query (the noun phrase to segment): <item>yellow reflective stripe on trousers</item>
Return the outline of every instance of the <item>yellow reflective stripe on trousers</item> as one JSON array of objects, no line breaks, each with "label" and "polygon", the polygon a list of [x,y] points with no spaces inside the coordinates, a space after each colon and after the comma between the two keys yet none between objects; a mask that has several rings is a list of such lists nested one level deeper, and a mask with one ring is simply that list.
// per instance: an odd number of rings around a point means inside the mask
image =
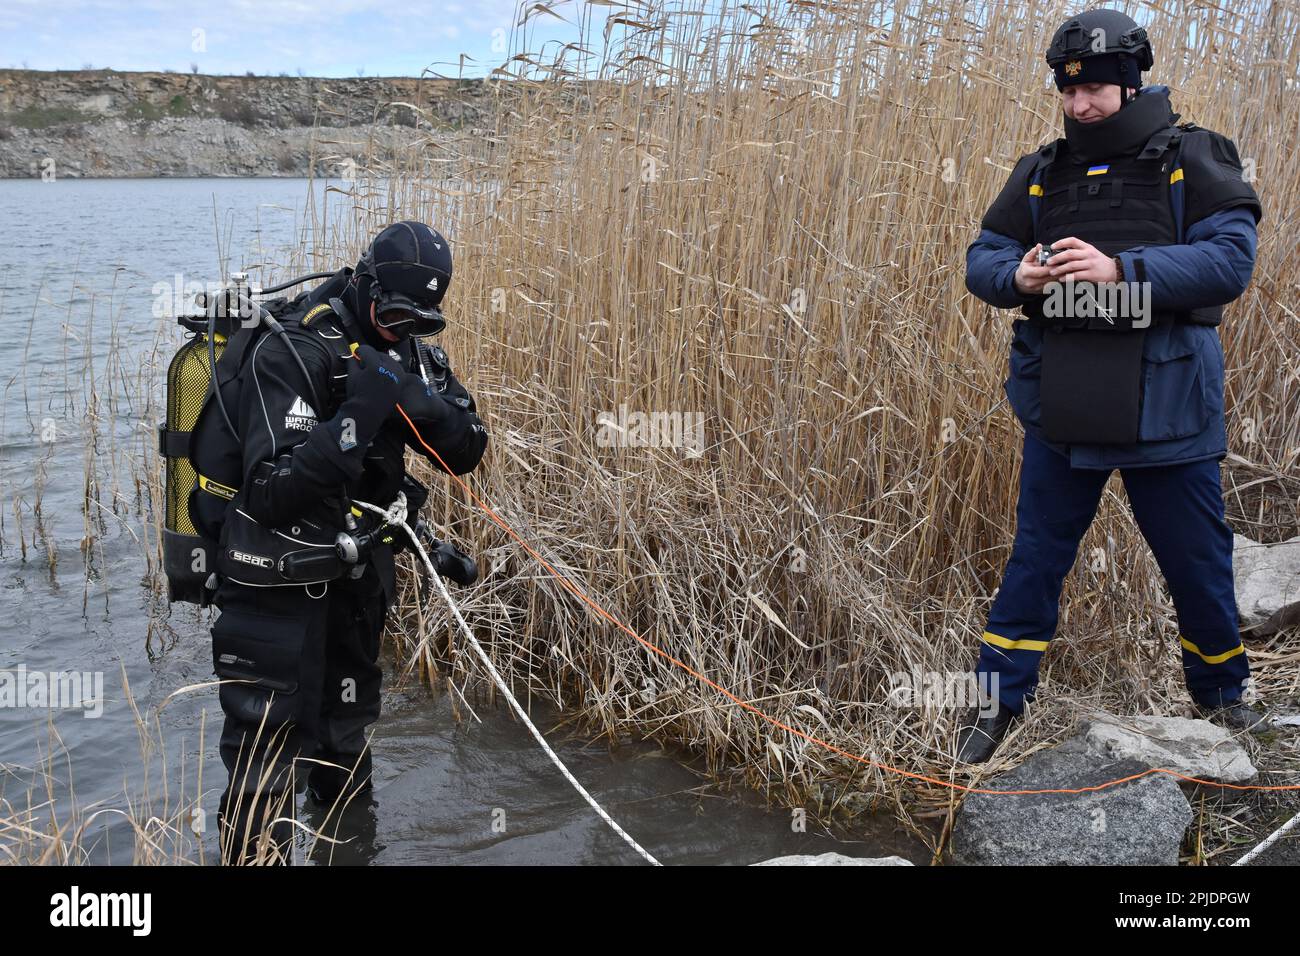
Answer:
[{"label": "yellow reflective stripe on trousers", "polygon": [[1041,652],[1046,651],[1049,642],[1042,640],[1033,640],[1027,639],[1013,640],[985,631],[982,636],[984,641],[995,646],[1010,650],[1025,650]]},{"label": "yellow reflective stripe on trousers", "polygon": [[1208,664],[1216,664],[1221,663],[1239,654],[1244,652],[1244,646],[1240,643],[1235,647],[1223,653],[1207,656],[1194,644],[1180,634],[1180,641],[1183,648],[1195,654]]}]

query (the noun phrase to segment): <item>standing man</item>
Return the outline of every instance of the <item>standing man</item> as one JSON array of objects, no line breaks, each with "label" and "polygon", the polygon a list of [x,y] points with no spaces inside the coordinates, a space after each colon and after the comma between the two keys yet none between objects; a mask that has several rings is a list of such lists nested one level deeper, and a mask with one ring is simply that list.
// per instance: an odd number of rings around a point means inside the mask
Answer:
[{"label": "standing man", "polygon": [[404,453],[408,445],[433,460],[426,444],[458,475],[474,469],[486,448],[487,434],[468,392],[454,379],[441,349],[415,343],[411,335],[434,335],[446,325],[439,307],[451,279],[451,251],[445,239],[426,224],[404,220],[381,230],[354,269],[343,269],[307,295],[278,328],[240,332],[217,364],[219,391],[209,398],[192,433],[190,456],[200,477],[189,501],[195,526],[218,543],[216,603],[222,611],[212,628],[214,668],[221,680],[220,701],[225,717],[219,749],[230,776],[218,814],[223,861],[236,863],[287,851],[292,832],[284,817],[292,816],[294,795],[303,785],[326,808],[371,790],[371,756],[365,730],[380,715],[380,636],[395,589],[393,551],[406,543],[403,530],[374,520],[352,504],[361,500],[386,508],[403,493],[410,525],[428,492],[405,474]]},{"label": "standing man", "polygon": [[1035,690],[1040,659],[1055,631],[1062,586],[1112,470],[1119,467],[1137,522],[1169,585],[1177,615],[1185,681],[1198,710],[1228,727],[1248,728],[1261,720],[1240,698],[1250,672],[1238,629],[1232,570],[1232,533],[1225,521],[1218,462],[1226,455],[1222,351],[1217,329],[1223,305],[1241,296],[1253,272],[1260,205],[1229,138],[1191,124],[1176,126],[1165,86],[1140,86],[1154,59],[1146,31],[1118,10],[1097,9],[1073,17],[1057,30],[1046,55],[1062,97],[1065,137],[1020,159],[967,251],[967,289],[996,308],[1020,307],[1025,317],[1014,322],[1006,394],[1025,431],[1014,547],[988,620],[976,670],[980,687],[997,687],[992,716],[970,717],[958,740],[957,757],[967,763],[987,760]]}]

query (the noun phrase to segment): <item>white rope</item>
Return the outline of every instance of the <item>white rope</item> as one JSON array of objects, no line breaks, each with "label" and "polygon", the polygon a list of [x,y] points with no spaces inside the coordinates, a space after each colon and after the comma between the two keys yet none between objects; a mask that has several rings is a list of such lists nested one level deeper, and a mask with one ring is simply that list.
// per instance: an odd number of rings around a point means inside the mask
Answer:
[{"label": "white rope", "polygon": [[421,542],[406,522],[406,502],[403,494],[399,493],[397,500],[386,510],[367,502],[353,500],[352,504],[381,516],[390,524],[402,527],[422,560],[431,579],[435,582],[465,637],[516,714],[553,763],[569,783],[595,811],[608,826],[647,862],[656,866],[662,865],[610,816],[572,774],[548,743],[519,703],[468,626],[429,558]]},{"label": "white rope", "polygon": [[1234,862],[1232,866],[1242,866],[1248,864],[1275,843],[1286,833],[1300,823],[1300,812],[1252,850]]}]

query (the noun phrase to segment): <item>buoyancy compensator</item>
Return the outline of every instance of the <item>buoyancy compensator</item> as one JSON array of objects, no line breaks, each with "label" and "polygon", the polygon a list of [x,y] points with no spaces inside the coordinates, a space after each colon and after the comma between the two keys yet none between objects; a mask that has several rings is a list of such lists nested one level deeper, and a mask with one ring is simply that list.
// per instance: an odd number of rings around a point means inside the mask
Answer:
[{"label": "buoyancy compensator", "polygon": [[[233,501],[241,479],[242,462],[237,455],[228,468],[206,469],[214,474],[198,475],[191,458],[190,435],[210,395],[214,398],[224,425],[233,437],[238,435],[219,390],[214,388],[214,375],[229,366],[236,371],[246,348],[266,328],[283,333],[276,316],[291,312],[309,293],[254,302],[254,296],[265,296],[308,281],[336,275],[328,272],[302,276],[264,290],[250,286],[246,273],[233,273],[227,286],[215,294],[199,292],[194,301],[203,314],[179,316],[176,321],[190,334],[169,363],[166,386],[166,419],[158,428],[159,453],[164,463],[164,516],[162,562],[171,602],[190,602],[206,606],[211,601],[218,547],[210,529],[197,526],[188,506],[192,490],[199,484],[218,500]],[[237,436],[231,446],[238,450]],[[223,373],[222,382],[233,376]]]}]

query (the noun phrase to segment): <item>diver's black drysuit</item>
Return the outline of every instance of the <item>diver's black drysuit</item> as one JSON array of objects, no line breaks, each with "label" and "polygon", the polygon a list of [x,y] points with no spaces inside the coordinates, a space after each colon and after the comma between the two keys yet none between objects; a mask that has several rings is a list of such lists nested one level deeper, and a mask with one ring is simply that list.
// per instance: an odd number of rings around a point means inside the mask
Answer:
[{"label": "diver's black drysuit", "polygon": [[[218,812],[224,859],[252,853],[259,832],[271,817],[293,817],[293,793],[305,785],[325,804],[369,790],[371,763],[364,731],[380,714],[379,638],[395,587],[393,551],[406,543],[401,528],[374,549],[362,574],[310,585],[266,583],[268,574],[256,565],[271,527],[292,538],[329,541],[343,528],[353,500],[388,506],[400,491],[407,493],[409,525],[427,493],[404,473],[404,450],[408,444],[432,460],[391,404],[367,405],[367,380],[349,386],[349,345],[359,340],[380,350],[402,380],[400,402],[428,442],[457,475],[473,470],[484,452],[488,437],[469,395],[447,368],[445,392],[434,392],[417,373],[419,358],[411,339],[383,343],[368,321],[358,320],[347,268],[305,296],[282,319],[285,337],[263,332],[223,355],[218,369],[227,411],[241,438],[233,443],[215,402],[209,400],[193,431],[190,451],[198,473],[237,490],[232,501],[196,488],[189,507],[198,527],[220,532],[216,603],[222,610],[212,629],[214,670],[224,682],[218,692],[225,719],[219,750],[231,777]],[[271,830],[284,851],[291,825],[283,822]],[[283,338],[290,338],[303,364],[301,368]]]}]

